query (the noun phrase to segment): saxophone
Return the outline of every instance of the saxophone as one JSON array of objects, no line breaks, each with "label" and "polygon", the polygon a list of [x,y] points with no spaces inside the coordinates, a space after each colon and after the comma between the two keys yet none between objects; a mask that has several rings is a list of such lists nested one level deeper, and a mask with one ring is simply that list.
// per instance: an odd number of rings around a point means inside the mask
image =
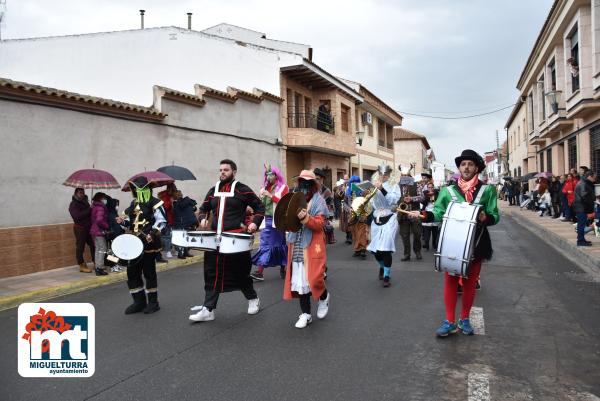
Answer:
[{"label": "saxophone", "polygon": [[348,225],[352,225],[362,220],[364,221],[373,211],[373,207],[370,203],[371,198],[373,198],[377,192],[377,188],[373,188],[373,189],[367,192],[365,196],[356,197],[352,202],[352,206],[351,215]]}]

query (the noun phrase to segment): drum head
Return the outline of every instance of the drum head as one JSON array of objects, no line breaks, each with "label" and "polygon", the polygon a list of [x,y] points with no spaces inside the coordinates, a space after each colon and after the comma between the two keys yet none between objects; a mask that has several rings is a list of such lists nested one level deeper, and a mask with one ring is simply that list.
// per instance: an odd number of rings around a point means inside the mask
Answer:
[{"label": "drum head", "polygon": [[283,196],[278,203],[275,209],[274,214],[274,220],[276,229],[283,232],[287,231],[286,222],[286,216],[288,208],[289,203],[292,198],[294,194],[290,192]]},{"label": "drum head", "polygon": [[111,244],[111,248],[115,256],[121,259],[126,260],[131,260],[135,259],[141,255],[144,249],[144,246],[141,240],[137,237],[133,235],[129,234],[122,234],[114,239]]},{"label": "drum head", "polygon": [[225,232],[220,235],[223,237],[237,238],[244,239],[252,239],[253,237],[253,235],[252,234],[242,233],[235,233]]},{"label": "drum head", "polygon": [[295,192],[292,197],[287,208],[286,219],[286,226],[287,230],[293,232],[297,232],[302,227],[302,223],[300,221],[297,216],[299,210],[307,207],[306,199],[304,194],[300,192]]},{"label": "drum head", "polygon": [[188,236],[207,237],[212,237],[216,236],[216,232],[210,231],[190,231],[186,233]]}]

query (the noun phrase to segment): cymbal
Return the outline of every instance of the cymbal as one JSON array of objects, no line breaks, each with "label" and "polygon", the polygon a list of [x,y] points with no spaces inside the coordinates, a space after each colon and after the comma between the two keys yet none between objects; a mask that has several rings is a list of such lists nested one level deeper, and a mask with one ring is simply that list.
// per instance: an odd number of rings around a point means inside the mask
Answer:
[{"label": "cymbal", "polygon": [[291,194],[293,195],[290,200],[287,208],[286,219],[286,225],[287,231],[296,232],[302,227],[302,223],[300,221],[297,216],[299,210],[304,209],[307,207],[306,199],[304,194],[300,192],[298,192]]},{"label": "cymbal", "polygon": [[283,232],[287,231],[287,225],[286,216],[288,208],[289,203],[292,198],[294,194],[290,192],[283,196],[278,203],[275,209],[273,217],[276,229]]}]

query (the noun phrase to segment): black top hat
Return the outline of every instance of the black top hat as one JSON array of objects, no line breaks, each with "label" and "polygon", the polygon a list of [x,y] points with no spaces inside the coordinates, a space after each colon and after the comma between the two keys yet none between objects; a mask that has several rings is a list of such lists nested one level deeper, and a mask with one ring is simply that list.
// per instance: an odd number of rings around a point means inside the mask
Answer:
[{"label": "black top hat", "polygon": [[138,177],[137,177],[133,180],[129,182],[130,184],[131,189],[142,189],[149,185],[148,179],[144,176],[140,176]]},{"label": "black top hat", "polygon": [[314,172],[315,175],[324,178],[326,178],[326,176],[323,170],[319,168],[315,168],[313,172]]},{"label": "black top hat", "polygon": [[476,152],[470,149],[465,149],[467,150],[463,150],[460,156],[455,158],[456,167],[459,167],[463,160],[471,160],[476,164],[479,169],[480,174],[487,167],[482,157]]}]

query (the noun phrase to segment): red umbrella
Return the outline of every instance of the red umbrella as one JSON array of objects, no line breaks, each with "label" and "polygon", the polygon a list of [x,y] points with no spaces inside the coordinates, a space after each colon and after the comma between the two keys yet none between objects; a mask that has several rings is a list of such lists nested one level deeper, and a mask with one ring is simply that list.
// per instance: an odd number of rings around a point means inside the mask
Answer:
[{"label": "red umbrella", "polygon": [[84,169],[75,172],[68,177],[63,184],[63,185],[71,187],[89,189],[107,189],[120,188],[120,185],[114,177],[109,173],[105,171],[96,169]]},{"label": "red umbrella", "polygon": [[134,180],[138,177],[142,176],[146,177],[152,188],[163,186],[174,182],[173,178],[166,174],[158,171],[148,171],[139,173],[131,177],[124,185],[121,189],[122,191],[129,192],[130,190],[129,186],[129,182]]}]

